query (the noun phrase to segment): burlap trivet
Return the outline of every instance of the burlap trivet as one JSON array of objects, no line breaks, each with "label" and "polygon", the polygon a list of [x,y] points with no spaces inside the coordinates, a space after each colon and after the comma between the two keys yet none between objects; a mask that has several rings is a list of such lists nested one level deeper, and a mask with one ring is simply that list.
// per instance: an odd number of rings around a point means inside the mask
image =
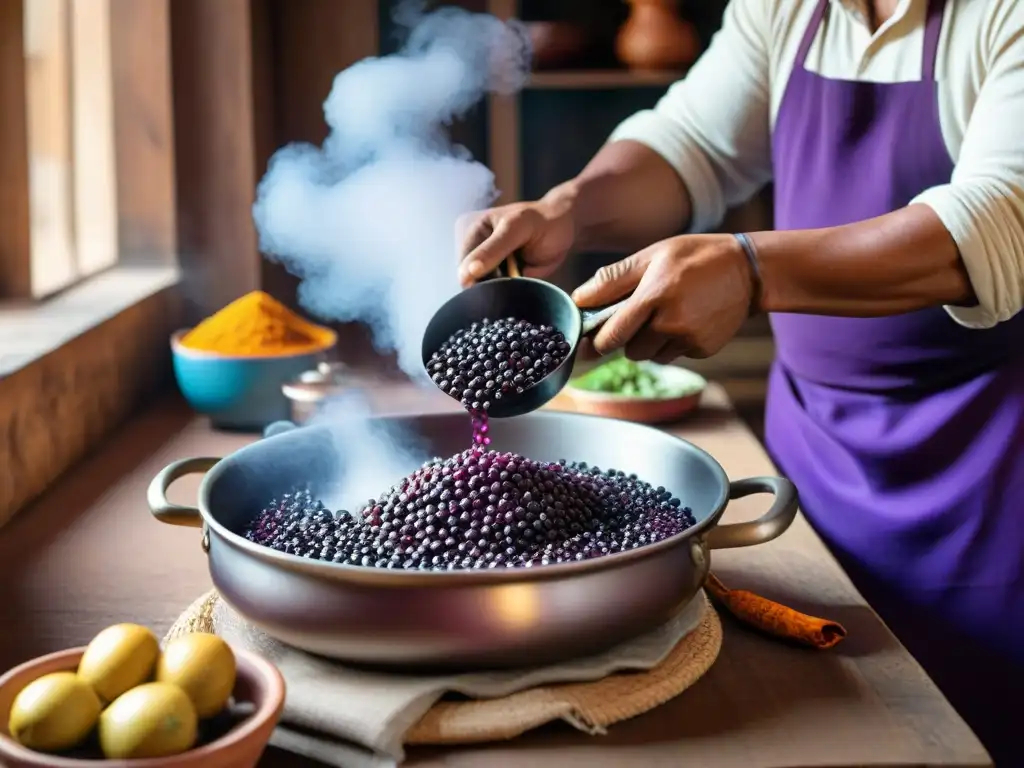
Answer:
[{"label": "burlap trivet", "polygon": [[[698,627],[685,636],[659,665],[648,671],[616,673],[595,682],[546,685],[495,699],[462,701],[440,700],[405,734],[405,744],[465,744],[510,739],[543,725],[560,719],[589,734],[603,734],[610,725],[644,713],[672,699],[694,684],[713,664],[721,648],[722,628],[716,611],[708,603]],[[189,632],[214,632],[213,615],[219,596],[213,590],[194,602],[176,621],[165,637],[165,641]]]},{"label": "burlap trivet", "polygon": [[406,735],[407,744],[455,744],[511,739],[539,726],[561,719],[578,729],[593,734],[604,734],[608,726],[642,714],[672,699],[694,684],[713,664],[721,648],[722,628],[718,615],[709,605],[698,628],[686,636],[660,665],[648,671],[635,673],[618,673],[594,682],[545,686],[514,694],[501,699],[464,702],[440,701]]}]

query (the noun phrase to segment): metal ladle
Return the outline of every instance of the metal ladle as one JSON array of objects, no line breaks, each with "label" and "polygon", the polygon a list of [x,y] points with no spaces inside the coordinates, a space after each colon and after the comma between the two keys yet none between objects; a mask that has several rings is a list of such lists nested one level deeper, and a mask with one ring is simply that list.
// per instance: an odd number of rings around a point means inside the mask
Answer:
[{"label": "metal ladle", "polygon": [[431,357],[453,334],[487,318],[515,317],[537,325],[550,325],[562,333],[570,347],[565,359],[544,378],[521,393],[512,392],[492,402],[487,412],[490,418],[507,418],[522,415],[537,410],[557,395],[569,380],[581,339],[597,330],[626,302],[627,298],[608,306],[592,309],[580,309],[567,292],[552,284],[535,278],[522,277],[517,256],[510,256],[492,276],[457,294],[438,309],[425,329],[421,349],[422,362],[426,370]]}]

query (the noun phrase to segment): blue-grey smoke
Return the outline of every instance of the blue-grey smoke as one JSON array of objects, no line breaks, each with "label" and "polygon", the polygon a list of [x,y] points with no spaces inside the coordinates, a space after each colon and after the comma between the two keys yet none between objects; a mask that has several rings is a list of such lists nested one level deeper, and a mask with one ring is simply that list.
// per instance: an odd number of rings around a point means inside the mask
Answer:
[{"label": "blue-grey smoke", "polygon": [[330,134],[321,147],[295,143],[276,152],[259,186],[253,212],[262,251],[300,278],[299,302],[308,312],[325,320],[360,321],[370,326],[377,349],[397,351],[399,364],[411,377],[422,376],[419,347],[425,325],[435,310],[459,289],[454,262],[456,220],[462,214],[488,206],[497,196],[492,173],[464,148],[449,141],[446,128],[481,100],[486,91],[512,92],[520,88],[529,69],[530,45],[518,24],[450,7],[424,14],[421,3],[405,3],[395,15],[409,35],[397,54],[365,59],[338,74],[323,107]]},{"label": "blue-grey smoke", "polygon": [[425,441],[410,430],[384,420],[373,418],[374,413],[369,399],[363,391],[353,390],[333,398],[325,403],[309,424],[326,427],[340,459],[332,477],[327,478],[321,500],[333,511],[345,510],[356,514],[370,499],[374,499],[412,472],[430,457]]}]

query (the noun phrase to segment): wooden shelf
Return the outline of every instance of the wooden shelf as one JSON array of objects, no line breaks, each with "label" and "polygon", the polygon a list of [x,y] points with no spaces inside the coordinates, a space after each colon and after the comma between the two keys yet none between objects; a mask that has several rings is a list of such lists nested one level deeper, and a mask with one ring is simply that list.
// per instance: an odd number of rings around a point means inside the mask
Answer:
[{"label": "wooden shelf", "polygon": [[592,89],[669,86],[683,77],[685,73],[681,71],[636,71],[624,69],[581,69],[579,70],[563,70],[541,71],[532,73],[526,87],[534,89]]}]

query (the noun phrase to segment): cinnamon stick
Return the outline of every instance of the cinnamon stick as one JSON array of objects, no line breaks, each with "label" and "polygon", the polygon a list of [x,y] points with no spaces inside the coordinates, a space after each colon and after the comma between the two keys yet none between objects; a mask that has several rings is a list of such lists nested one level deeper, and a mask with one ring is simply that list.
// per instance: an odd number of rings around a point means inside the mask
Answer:
[{"label": "cinnamon stick", "polygon": [[713,574],[709,573],[704,587],[715,601],[741,622],[768,634],[819,649],[832,648],[846,637],[847,630],[837,622],[807,615],[748,591],[729,589]]}]

